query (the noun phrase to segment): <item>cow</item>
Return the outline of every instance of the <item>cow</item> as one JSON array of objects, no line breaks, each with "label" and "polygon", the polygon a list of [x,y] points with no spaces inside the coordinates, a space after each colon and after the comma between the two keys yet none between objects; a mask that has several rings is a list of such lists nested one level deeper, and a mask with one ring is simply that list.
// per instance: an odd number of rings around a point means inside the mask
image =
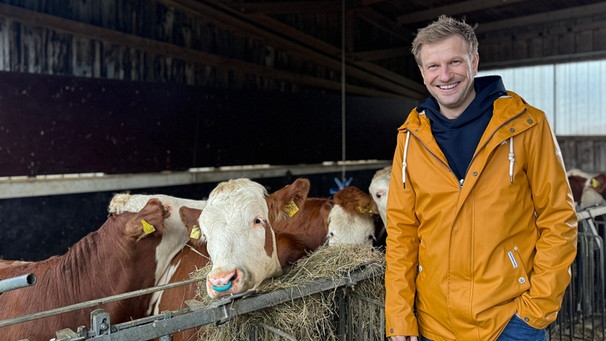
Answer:
[{"label": "cow", "polygon": [[369,186],[369,193],[376,204],[378,209],[381,221],[381,225],[377,234],[377,245],[385,246],[385,240],[387,236],[385,227],[387,223],[386,218],[386,209],[388,197],[391,171],[392,166],[388,166],[376,171]]},{"label": "cow", "polygon": [[[356,238],[367,243],[372,239],[372,226],[362,232],[340,231],[338,219],[331,223],[329,215],[335,204],[332,198],[309,198],[310,182],[306,179],[301,178],[288,185],[270,194],[259,184],[248,179],[236,179],[221,183],[214,189],[202,210],[198,210],[199,219],[183,220],[188,229],[192,230],[198,226],[203,227],[202,217],[210,210],[216,220],[223,226],[231,219],[231,225],[237,229],[224,228],[229,234],[220,238],[210,238],[209,245],[220,248],[239,242],[242,248],[248,248],[249,252],[227,252],[223,254],[214,253],[213,263],[228,259],[242,268],[246,268],[247,278],[255,277],[257,284],[269,277],[277,275],[287,270],[291,264],[328,242],[329,229],[334,230],[331,244],[345,243],[350,236],[363,232],[365,238]],[[174,269],[171,273],[170,282],[177,282],[190,278],[193,272],[207,265],[210,257],[207,247],[206,233],[200,240],[192,239],[182,251],[173,259]],[[196,298],[198,284],[194,283],[164,291],[158,302],[156,313],[169,310],[173,311],[185,308],[188,300]],[[345,197],[357,201],[351,206],[356,208],[356,215],[368,215],[372,200],[369,195],[363,196],[349,188],[345,193],[353,193]],[[202,329],[194,328],[173,335],[173,341],[197,339],[195,335]],[[261,244],[266,245],[266,237],[276,239],[271,241],[271,257],[267,256],[264,248],[252,248],[251,245]],[[264,231],[256,237],[245,238],[247,228],[254,231],[256,226]],[[110,206],[113,210],[126,208],[124,200],[111,201]],[[266,267],[249,264],[259,259],[271,265],[271,272]],[[337,193],[334,201],[344,200],[345,196]],[[255,285],[249,285],[237,292],[245,291]]]},{"label": "cow", "polygon": [[603,202],[606,197],[606,173],[600,173],[596,175],[595,175],[588,180],[587,186],[591,188],[600,195],[601,200],[600,204],[603,203]]},{"label": "cow", "polygon": [[[345,244],[359,244],[372,246],[376,240],[375,233],[375,221],[373,216],[378,213],[378,208],[372,197],[355,186],[348,186],[336,192],[333,199],[334,205],[329,214],[328,237],[328,245]],[[346,231],[343,227],[347,227]]]},{"label": "cow", "polygon": [[386,224],[386,211],[387,201],[389,190],[389,186],[391,171],[392,166],[387,166],[375,172],[373,177],[369,186],[369,192],[376,204],[382,221]]},{"label": "cow", "polygon": [[[269,212],[269,220],[276,223],[276,226],[287,226],[283,223],[289,220],[309,231],[321,230],[322,241],[316,244],[324,243],[326,236],[326,228],[318,228],[313,225],[320,223],[320,227],[328,224],[328,217],[332,204],[328,199],[314,201],[325,205],[309,205],[302,209],[311,185],[307,179],[297,179],[295,182],[265,197]],[[139,210],[143,202],[151,198],[160,198],[189,213],[180,220],[188,231],[197,231],[198,218],[207,201],[186,199],[159,194],[147,195],[121,193],[114,195],[107,209],[111,213],[125,212]],[[206,243],[196,238],[192,238],[180,252],[173,258],[167,278],[172,282],[188,279],[193,272],[209,264],[209,257],[206,247]],[[282,265],[286,267],[317,247],[312,243],[308,245],[297,239],[288,232],[278,233],[278,239],[281,246],[278,252],[278,257]],[[194,298],[196,293],[196,283],[186,286],[165,290],[160,298],[154,312],[179,309],[185,307],[185,301]],[[325,209],[317,211],[318,219],[306,212],[313,211],[314,206]],[[290,219],[297,212],[296,218],[306,216],[300,219]],[[179,306],[175,306],[175,302],[179,302]],[[171,302],[168,306],[165,302]]]},{"label": "cow", "polygon": [[605,204],[606,187],[605,184],[606,174],[602,174],[592,175],[578,169],[572,169],[567,172],[569,184],[572,192],[574,201],[579,209]]},{"label": "cow", "polygon": [[[31,273],[37,276],[37,283],[32,286],[0,294],[0,320],[38,312],[145,288],[155,286],[164,275],[171,259],[182,249],[189,237],[188,231],[184,228],[182,223],[174,224],[173,220],[178,220],[179,214],[169,205],[164,206],[160,200],[150,199],[140,211],[109,215],[106,221],[99,229],[88,234],[71,247],[64,255],[54,256],[42,261],[34,262],[17,262],[0,267],[0,278],[9,278]],[[89,328],[90,313],[94,308],[86,308],[2,328],[2,339],[14,340],[27,338],[31,341],[47,341],[54,337],[55,331],[66,328],[75,329],[79,326],[83,325]],[[112,323],[119,323],[146,316],[149,312],[152,305],[152,295],[145,295],[98,306],[109,313]]]},{"label": "cow", "polygon": [[[170,282],[175,282],[172,279],[177,271],[181,272],[188,271],[186,276],[177,275],[181,280],[189,278],[189,273],[195,271],[197,266],[204,267],[208,261],[208,256],[205,249],[205,243],[199,242],[199,229],[197,223],[199,216],[206,204],[206,200],[200,200],[176,197],[163,194],[141,194],[117,193],[112,198],[108,206],[108,213],[112,214],[139,211],[147,201],[153,198],[169,204],[180,212],[180,219],[173,223],[178,224],[189,232],[190,238],[185,245],[171,260],[170,265],[162,278],[158,281],[158,285],[166,284]],[[149,314],[157,314],[159,304],[161,297],[168,294],[163,291],[154,293],[154,309]],[[186,264],[190,264],[194,266],[184,270]],[[202,259],[189,260],[192,257],[197,258],[202,255]],[[185,266],[179,266],[182,262]]]},{"label": "cow", "polygon": [[[313,232],[301,225],[291,221],[285,226],[274,222],[275,229],[269,219],[269,211],[264,199],[267,194],[263,186],[245,178],[231,180],[221,183],[210,193],[207,204],[200,216],[199,222],[203,237],[207,244],[207,250],[212,261],[212,268],[207,277],[206,285],[207,293],[211,298],[219,298],[223,296],[241,293],[255,288],[265,279],[281,275],[283,270],[278,257],[279,247],[276,240],[276,236],[287,234],[302,240],[306,248],[312,251],[327,242],[328,234],[328,225],[330,217],[324,218],[320,212],[331,214],[333,204],[331,198],[306,200],[301,211],[309,210],[308,205],[314,205],[315,219],[320,219],[319,227]],[[348,243],[352,240],[368,242],[374,238],[374,223],[366,230],[352,230],[346,225],[340,226],[335,222],[333,226],[330,244]],[[303,224],[308,224],[313,220],[302,213],[298,219],[304,219]],[[363,233],[363,236],[351,238],[353,233]],[[247,210],[237,209],[242,207],[245,201]],[[363,207],[364,211],[372,208]],[[324,237],[318,239],[318,234]]]}]

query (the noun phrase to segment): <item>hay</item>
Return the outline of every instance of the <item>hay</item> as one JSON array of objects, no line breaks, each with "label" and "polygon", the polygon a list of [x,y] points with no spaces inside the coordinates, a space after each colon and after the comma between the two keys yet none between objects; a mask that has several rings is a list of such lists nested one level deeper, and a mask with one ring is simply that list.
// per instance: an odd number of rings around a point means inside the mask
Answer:
[{"label": "hay", "polygon": [[[378,302],[382,306],[384,294],[383,280],[384,270],[384,253],[364,245],[337,245],[328,247],[322,247],[297,262],[285,275],[265,281],[258,289],[259,294],[305,285],[320,279],[336,282],[362,265],[372,269],[372,275],[369,279],[359,282],[353,287],[339,293],[338,289],[323,292],[296,299],[237,317],[220,326],[210,325],[204,326],[201,340],[250,340],[251,330],[258,330],[260,326],[273,327],[297,340],[337,340],[335,325],[338,315],[335,299],[336,295],[352,292],[358,296]],[[372,339],[382,339],[384,334],[377,317],[382,318],[382,312],[378,312],[374,309],[361,309],[354,305],[348,307],[350,318],[354,319],[357,328],[374,330],[378,337]],[[198,299],[207,305],[212,303],[202,282],[198,289]],[[210,270],[210,266],[196,272],[192,276],[199,277],[206,276]],[[372,327],[366,325],[373,323]]]}]

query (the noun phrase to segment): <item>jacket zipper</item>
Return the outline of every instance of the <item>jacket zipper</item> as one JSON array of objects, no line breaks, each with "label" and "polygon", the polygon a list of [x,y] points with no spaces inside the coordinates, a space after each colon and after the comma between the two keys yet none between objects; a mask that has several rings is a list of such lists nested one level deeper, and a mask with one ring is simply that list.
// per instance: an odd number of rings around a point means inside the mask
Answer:
[{"label": "jacket zipper", "polygon": [[[425,150],[443,165],[449,170],[449,172],[453,174],[454,176],[454,173],[448,164],[440,159],[438,156],[429,149],[426,146],[423,141],[410,130],[408,130],[415,139],[422,145]],[[456,180],[456,175],[455,178]],[[457,181],[458,183],[458,178]]]}]

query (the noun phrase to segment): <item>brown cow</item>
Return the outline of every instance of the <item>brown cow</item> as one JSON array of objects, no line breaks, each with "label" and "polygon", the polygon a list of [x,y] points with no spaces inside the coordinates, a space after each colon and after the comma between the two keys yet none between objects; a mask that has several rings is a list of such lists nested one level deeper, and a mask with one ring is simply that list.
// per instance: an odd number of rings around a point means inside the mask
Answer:
[{"label": "brown cow", "polygon": [[[169,262],[188,240],[189,234],[182,224],[173,224],[166,218],[180,216],[169,206],[164,206],[158,199],[152,199],[137,213],[112,214],[98,230],[90,233],[70,248],[66,254],[37,262],[22,262],[9,266],[0,267],[0,278],[9,278],[31,273],[36,275],[37,283],[33,286],[3,293],[0,297],[0,320],[38,312],[86,301],[149,287],[156,285],[167,269]],[[0,329],[2,339],[14,340],[27,338],[31,341],[47,341],[55,336],[55,331],[66,328],[75,329],[82,324],[89,328],[90,313],[94,308],[87,308],[7,327]],[[110,315],[112,324],[143,317],[150,311],[152,295],[146,295],[116,302],[108,303],[98,307],[106,310]]]}]

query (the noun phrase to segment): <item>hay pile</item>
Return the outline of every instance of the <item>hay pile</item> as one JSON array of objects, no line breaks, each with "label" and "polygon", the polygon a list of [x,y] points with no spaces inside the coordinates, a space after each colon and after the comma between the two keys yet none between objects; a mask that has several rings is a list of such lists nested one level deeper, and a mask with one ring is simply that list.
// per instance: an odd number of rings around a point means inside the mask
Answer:
[{"label": "hay pile", "polygon": [[[239,316],[220,326],[208,325],[203,327],[203,335],[200,340],[250,340],[250,331],[261,326],[268,326],[289,335],[297,340],[337,340],[335,321],[338,317],[335,301],[335,297],[341,289],[336,289],[300,298],[247,314]],[[292,266],[289,272],[282,276],[264,282],[258,289],[259,294],[267,293],[277,290],[305,285],[320,279],[330,280],[336,283],[340,279],[358,268],[363,264],[373,272],[371,277],[358,283],[347,291],[382,304],[384,296],[383,278],[384,274],[384,255],[381,251],[361,245],[340,245],[320,248]],[[358,321],[376,324],[377,312],[350,306],[349,313],[354,320],[357,328],[361,328]],[[208,305],[213,301],[207,296],[203,282],[200,283],[197,299]],[[383,331],[378,324],[370,329],[375,329],[378,337],[373,339],[383,339]],[[195,273],[195,277],[205,276],[211,270],[207,267]],[[373,315],[368,317],[363,314]]]}]

